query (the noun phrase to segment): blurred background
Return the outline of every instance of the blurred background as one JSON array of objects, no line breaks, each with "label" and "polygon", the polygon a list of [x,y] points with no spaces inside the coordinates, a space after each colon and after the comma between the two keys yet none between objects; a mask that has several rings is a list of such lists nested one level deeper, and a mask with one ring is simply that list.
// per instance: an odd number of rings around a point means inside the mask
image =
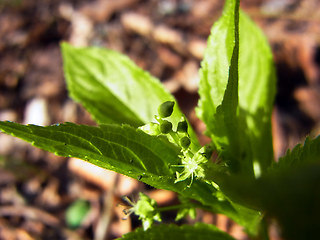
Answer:
[{"label": "blurred background", "polygon": [[[217,0],[32,0],[0,0],[0,120],[47,125],[66,121],[94,125],[95,123],[84,109],[69,98],[64,80],[59,42],[66,41],[77,46],[97,46],[110,48],[126,54],[138,65],[160,79],[163,83],[176,97],[180,106],[196,130],[202,143],[209,140],[201,135],[205,127],[197,118],[194,111],[198,98],[198,71],[212,23],[220,17],[224,1]],[[0,239],[115,239],[139,226],[139,222],[135,216],[126,217],[122,211],[125,207],[121,197],[125,195],[135,199],[140,190],[156,200],[160,206],[167,206],[178,202],[177,196],[171,192],[154,189],[137,181],[93,166],[77,159],[67,159],[33,148],[29,144],[0,133]],[[277,93],[273,115],[274,150],[277,159],[296,144],[303,141],[307,134],[314,136],[320,134],[320,0],[241,0],[241,7],[263,30],[272,47],[278,76]],[[195,220],[187,218],[178,223],[192,223],[198,221],[214,224],[233,235],[237,239],[249,239],[239,226],[222,215],[199,211]],[[176,211],[163,214],[163,222],[174,222]],[[271,228],[272,239],[278,239],[276,230]]]}]

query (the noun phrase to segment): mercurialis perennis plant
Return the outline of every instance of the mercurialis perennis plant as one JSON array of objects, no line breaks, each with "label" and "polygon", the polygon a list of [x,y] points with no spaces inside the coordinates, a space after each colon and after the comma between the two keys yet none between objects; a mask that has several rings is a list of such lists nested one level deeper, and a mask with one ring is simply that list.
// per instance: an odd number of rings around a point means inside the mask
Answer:
[{"label": "mercurialis perennis plant", "polygon": [[[83,105],[97,122],[98,126],[79,125],[71,123],[65,123],[48,126],[25,125],[4,121],[0,122],[0,130],[29,142],[33,145],[61,156],[79,158],[106,169],[112,170],[139,180],[155,188],[170,190],[176,192],[181,200],[181,204],[160,209],[153,200],[141,193],[139,198],[127,212],[138,215],[144,226],[120,239],[234,239],[210,224],[199,223],[194,225],[178,225],[153,224],[161,221],[161,213],[167,210],[177,209],[178,214],[176,220],[188,215],[195,216],[195,209],[200,208],[225,215],[242,226],[252,239],[268,239],[268,223],[276,222],[284,239],[317,239],[320,223],[320,138],[307,138],[304,145],[298,145],[277,161],[274,160],[271,130],[271,117],[276,87],[275,71],[270,47],[259,28],[239,8],[240,0],[226,0],[222,16],[212,27],[200,71],[199,100],[196,113],[206,126],[205,134],[211,138],[211,143],[205,146],[200,145],[195,133],[173,96],[161,85],[160,81],[136,66],[128,57],[111,50],[93,47],[83,48],[74,47],[66,43],[61,43],[65,76],[70,96],[77,102]],[[217,157],[213,162],[212,155],[214,151]]]}]

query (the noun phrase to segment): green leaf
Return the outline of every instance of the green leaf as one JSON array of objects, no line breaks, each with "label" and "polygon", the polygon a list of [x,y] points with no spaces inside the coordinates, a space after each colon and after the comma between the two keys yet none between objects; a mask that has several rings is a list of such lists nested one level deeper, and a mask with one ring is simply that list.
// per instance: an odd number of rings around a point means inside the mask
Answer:
[{"label": "green leaf", "polygon": [[273,150],[271,124],[271,118],[276,90],[276,77],[272,53],[269,45],[263,33],[245,13],[240,12],[240,47],[239,70],[239,103],[240,119],[245,119],[245,130],[241,136],[246,136],[245,146],[246,152],[252,160],[254,175],[257,177],[265,173],[270,165],[273,161]]},{"label": "green leaf", "polygon": [[[95,120],[99,123],[105,123],[128,124],[132,126],[137,127],[153,121],[158,109],[159,105],[166,101],[174,101],[174,97],[166,90],[159,80],[153,77],[148,73],[138,67],[126,56],[112,50],[94,47],[81,48],[72,46],[66,43],[61,43],[63,58],[65,75],[70,96],[76,101],[82,104]],[[175,128],[183,115],[180,110],[177,104],[175,104],[173,114],[169,119]],[[196,136],[190,125],[189,133],[193,141],[193,146],[197,151],[200,147]]]},{"label": "green leaf", "polygon": [[194,180],[192,185],[189,189],[187,181],[174,184],[176,179],[175,174],[176,169],[171,167],[171,165],[177,165],[180,161],[178,155],[181,151],[173,145],[169,143],[165,137],[157,137],[149,135],[140,130],[137,130],[127,125],[122,126],[110,124],[104,124],[98,127],[82,125],[78,125],[71,123],[61,124],[44,127],[32,125],[23,125],[11,122],[0,122],[0,130],[31,143],[35,146],[61,156],[80,158],[100,167],[115,171],[133,178],[138,179],[156,188],[174,191],[188,198],[197,200],[211,211],[219,213],[223,213],[242,225],[254,231],[260,217],[258,212],[235,205],[227,199],[222,199],[216,196],[217,190],[214,186],[198,179]]},{"label": "green leaf", "polygon": [[[197,111],[198,116],[204,121],[207,127],[207,133],[211,138],[219,153],[219,158],[230,167],[231,172],[247,176],[260,175],[262,170],[257,166],[254,173],[254,162],[259,161],[264,162],[263,158],[267,158],[270,164],[272,152],[269,148],[271,141],[270,123],[271,111],[266,114],[269,121],[266,125],[259,125],[259,119],[255,118],[262,117],[264,121],[266,116],[255,108],[250,108],[256,104],[264,106],[265,103],[261,99],[270,97],[273,101],[273,96],[262,96],[260,100],[258,95],[254,93],[250,94],[256,98],[247,100],[246,98],[250,97],[248,90],[253,84],[249,82],[256,77],[256,74],[264,74],[264,71],[256,73],[254,70],[253,75],[246,79],[255,66],[243,66],[238,64],[246,61],[251,57],[255,57],[255,62],[265,64],[264,57],[271,56],[268,45],[260,31],[241,13],[239,14],[239,1],[227,0],[225,6],[222,17],[214,25],[211,31],[204,59],[201,64],[201,69],[200,74],[201,78],[199,92],[200,97],[199,104]],[[238,213],[243,212],[237,216],[237,221],[241,224],[246,227],[251,234],[256,235],[258,229],[256,224],[261,220],[262,216],[256,211],[247,209],[247,208],[235,203],[231,198],[230,202],[234,208],[238,210]],[[274,90],[274,86],[270,82],[268,71],[271,64],[258,66],[266,69],[267,73],[258,84],[258,90],[262,89],[266,87]],[[262,53],[252,40],[256,38],[264,44]],[[267,134],[260,136],[254,127],[264,127]],[[228,185],[223,182],[228,180],[228,176],[221,176],[218,181],[214,181],[219,184]],[[267,147],[260,152],[257,152],[257,146],[264,145]],[[260,159],[258,155],[264,154],[266,150],[267,154]],[[232,190],[232,186],[228,186],[227,193]],[[253,47],[257,47],[254,51],[259,53],[253,54]],[[265,47],[268,54],[264,55]],[[218,199],[221,192],[217,191]],[[257,140],[257,135],[262,138]],[[242,53],[247,50],[247,54]],[[260,58],[259,54],[263,54]],[[263,139],[266,135],[267,139]]]},{"label": "green leaf", "polygon": [[183,196],[179,196],[180,205],[184,207],[179,208],[176,216],[175,221],[178,221],[188,216],[189,215],[191,219],[195,219],[197,214],[196,210],[196,206],[194,206],[190,200],[191,199],[184,198]]},{"label": "green leaf", "polygon": [[214,25],[208,40],[208,44],[200,73],[201,78],[199,91],[200,97],[197,113],[207,126],[207,133],[212,139],[223,159],[227,159],[233,172],[258,176],[264,173],[271,162],[273,158],[271,131],[271,114],[275,91],[275,77],[271,51],[265,38],[259,29],[244,13],[240,12],[240,20],[237,15],[238,1],[227,0],[222,17]]},{"label": "green leaf", "polygon": [[298,145],[278,162],[264,175],[257,179],[240,176],[231,177],[227,179],[222,187],[225,192],[235,200],[245,206],[251,206],[261,211],[266,212],[267,216],[274,218],[280,226],[285,239],[317,239],[320,224],[319,220],[320,210],[319,204],[320,200],[320,136],[315,139],[307,139],[304,145]]},{"label": "green leaf", "polygon": [[316,163],[312,163],[296,168],[278,171],[269,173],[257,179],[248,178],[240,176],[229,178],[225,191],[226,192],[231,189],[230,195],[239,202],[245,206],[250,206],[266,213],[266,216],[276,220],[281,229],[285,239],[317,239],[318,233],[320,226],[319,220],[320,210],[319,206],[320,198],[320,160]]},{"label": "green leaf", "polygon": [[159,240],[175,240],[179,239],[188,240],[206,239],[223,240],[234,240],[234,238],[212,225],[200,223],[193,225],[185,225],[179,226],[171,224],[169,225],[162,224],[157,226],[154,226],[146,231],[141,228],[139,228],[134,232],[129,233],[124,235],[120,240],[137,240],[135,239],[144,240],[156,239]]},{"label": "green leaf", "polygon": [[271,171],[277,171],[289,169],[298,168],[302,166],[310,163],[319,161],[320,155],[320,136],[318,136],[318,137],[314,139],[310,139],[308,136],[306,139],[304,145],[299,144],[295,146],[292,150],[293,151],[288,150],[285,156],[284,156],[280,158],[278,163],[274,163]]},{"label": "green leaf", "polygon": [[98,123],[118,123],[116,124],[127,123],[136,127],[151,121],[157,112],[157,107],[163,102],[167,100],[173,100],[172,96],[164,90],[159,81],[148,74],[138,67],[127,57],[121,54],[111,50],[93,47],[83,48],[74,47],[66,43],[61,43],[64,65],[64,70],[70,95],[75,100],[81,103]]},{"label": "green leaf", "polygon": [[[254,189],[256,189],[257,199],[268,214],[277,221],[280,226],[284,239],[317,239],[319,235],[320,224],[319,220],[320,210],[320,157],[318,154],[316,163],[314,162],[302,165],[298,168],[294,167],[290,169],[280,171],[275,173],[271,173],[262,178],[259,182],[255,184]],[[264,191],[259,190],[263,187]]]},{"label": "green leaf", "polygon": [[0,130],[6,133],[22,139],[37,147],[61,156],[80,158],[100,167],[115,171],[122,174],[138,179],[154,187],[171,190],[178,192],[182,192],[186,195],[197,199],[201,202],[210,206],[214,199],[212,195],[214,188],[210,185],[196,180],[192,188],[187,188],[187,183],[183,182],[174,185],[176,169],[172,168],[171,165],[177,165],[180,161],[178,155],[181,151],[174,145],[169,143],[165,137],[161,136],[158,137],[149,135],[140,130],[137,130],[127,125],[122,126],[110,124],[103,124],[98,127],[83,125],[78,125],[71,123],[59,124],[45,127],[33,125],[22,125],[17,123],[0,121]]},{"label": "green leaf", "polygon": [[[60,124],[44,127],[33,125],[23,125],[11,122],[0,122],[0,130],[31,143],[35,146],[60,156],[80,158],[100,167],[115,171],[135,178],[153,179],[154,185],[159,186],[166,185],[174,181],[174,171],[168,166],[178,163],[178,156],[179,150],[175,146],[164,139],[147,135],[140,130],[137,130],[127,125],[122,126],[110,124],[105,124],[98,127],[82,125],[78,125],[71,123]],[[165,177],[166,181],[161,180],[161,176]]]},{"label": "green leaf", "polygon": [[194,208],[184,208],[180,209],[177,213],[177,217],[176,215],[175,221],[178,221],[188,216],[189,215],[191,219],[195,219],[196,217],[196,209]]},{"label": "green leaf", "polygon": [[237,117],[238,97],[238,69],[239,47],[239,1],[227,0],[225,6],[222,17],[214,25],[211,31],[204,59],[201,64],[202,67],[200,72],[201,78],[199,92],[200,96],[199,107],[197,110],[198,115],[205,123],[207,127],[207,134],[211,137],[219,152],[221,152],[221,157],[232,160],[231,164],[233,164],[232,168],[236,168],[234,163],[240,154],[239,149],[239,133]]}]

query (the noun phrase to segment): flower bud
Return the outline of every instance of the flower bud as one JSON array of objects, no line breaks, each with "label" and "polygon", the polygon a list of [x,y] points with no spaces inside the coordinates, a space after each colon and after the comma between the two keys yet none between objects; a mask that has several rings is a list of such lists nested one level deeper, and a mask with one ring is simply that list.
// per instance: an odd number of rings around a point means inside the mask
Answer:
[{"label": "flower bud", "polygon": [[177,132],[186,133],[187,133],[188,128],[188,124],[186,120],[182,120],[184,121],[180,121],[178,124],[177,128]]},{"label": "flower bud", "polygon": [[190,146],[191,142],[190,138],[186,136],[182,137],[180,140],[180,144],[182,147],[182,148],[186,149]]},{"label": "flower bud", "polygon": [[173,109],[175,102],[173,101],[167,101],[163,103],[159,106],[158,111],[158,113],[161,118],[165,118],[171,116],[173,111]]},{"label": "flower bud", "polygon": [[166,120],[164,120],[160,125],[160,129],[161,133],[165,134],[169,133],[172,129],[172,123]]}]

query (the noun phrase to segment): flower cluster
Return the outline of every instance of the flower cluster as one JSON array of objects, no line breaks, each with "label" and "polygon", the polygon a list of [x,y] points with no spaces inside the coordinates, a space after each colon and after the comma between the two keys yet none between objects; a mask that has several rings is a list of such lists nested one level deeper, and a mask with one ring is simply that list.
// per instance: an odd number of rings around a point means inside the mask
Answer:
[{"label": "flower cluster", "polygon": [[131,206],[129,209],[125,209],[124,212],[127,216],[133,213],[138,216],[142,223],[144,230],[146,230],[151,227],[153,221],[157,221],[161,222],[161,218],[156,201],[155,200],[150,198],[146,195],[140,192],[139,195],[139,200],[135,203],[131,201],[127,196],[123,199]]},{"label": "flower cluster", "polygon": [[206,146],[200,149],[198,152],[194,152],[190,149],[191,141],[190,137],[188,133],[188,123],[183,116],[177,125],[176,131],[173,130],[173,124],[167,119],[172,115],[175,103],[176,102],[170,101],[166,101],[159,106],[158,111],[158,115],[155,116],[157,123],[150,123],[139,128],[151,135],[166,135],[169,141],[177,145],[181,148],[181,155],[179,156],[181,159],[181,165],[171,165],[171,167],[183,168],[183,172],[176,172],[176,178],[175,183],[183,181],[191,177],[191,181],[188,187],[191,186],[195,177],[204,178],[205,174],[204,166],[208,161],[207,151],[208,149]]}]

